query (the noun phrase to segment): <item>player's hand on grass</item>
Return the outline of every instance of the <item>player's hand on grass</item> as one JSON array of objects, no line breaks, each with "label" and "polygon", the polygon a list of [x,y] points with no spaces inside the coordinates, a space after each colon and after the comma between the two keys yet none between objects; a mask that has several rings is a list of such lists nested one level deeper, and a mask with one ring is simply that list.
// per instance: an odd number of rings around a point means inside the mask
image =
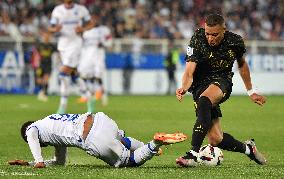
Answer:
[{"label": "player's hand on grass", "polygon": [[43,163],[45,162],[39,162],[35,164],[34,167],[35,168],[45,168],[47,166]]},{"label": "player's hand on grass", "polygon": [[255,103],[261,106],[266,102],[266,97],[255,93],[251,94],[253,95],[250,95],[251,100]]},{"label": "player's hand on grass", "polygon": [[183,88],[180,88],[176,90],[176,97],[180,102],[182,100],[183,96],[186,92]]},{"label": "player's hand on grass", "polygon": [[24,160],[19,160],[18,159],[14,160],[8,161],[8,164],[13,165],[17,165],[26,166],[30,164],[28,162]]}]

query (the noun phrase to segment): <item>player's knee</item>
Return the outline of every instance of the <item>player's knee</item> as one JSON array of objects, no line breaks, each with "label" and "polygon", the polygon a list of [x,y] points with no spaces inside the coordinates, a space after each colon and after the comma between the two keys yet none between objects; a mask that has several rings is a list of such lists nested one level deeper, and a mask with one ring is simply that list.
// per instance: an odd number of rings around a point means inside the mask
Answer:
[{"label": "player's knee", "polygon": [[70,67],[64,65],[63,67],[62,65],[62,69],[61,67],[60,72],[67,73],[65,74],[71,75],[71,73],[73,73],[75,71],[74,68]]},{"label": "player's knee", "polygon": [[60,79],[70,76],[69,74],[63,71],[62,70],[59,74],[59,77]]},{"label": "player's knee", "polygon": [[210,134],[209,136],[208,134],[208,140],[209,144],[213,145],[211,146],[216,146],[223,140],[223,136],[221,135],[214,134]]}]

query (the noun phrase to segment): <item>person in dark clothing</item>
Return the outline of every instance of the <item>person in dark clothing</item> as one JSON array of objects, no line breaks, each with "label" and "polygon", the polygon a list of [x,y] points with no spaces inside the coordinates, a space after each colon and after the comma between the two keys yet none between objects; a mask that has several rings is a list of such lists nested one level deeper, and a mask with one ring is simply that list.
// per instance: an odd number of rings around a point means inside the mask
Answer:
[{"label": "person in dark clothing", "polygon": [[49,78],[51,73],[52,67],[52,55],[55,50],[56,52],[56,48],[50,41],[50,34],[47,32],[42,32],[41,34],[42,40],[36,45],[36,49],[40,59],[39,61],[40,61],[39,67],[36,70],[36,81],[40,88],[40,90],[38,94],[38,99],[42,101],[47,101],[47,94]]},{"label": "person in dark clothing", "polygon": [[256,148],[254,140],[248,140],[243,143],[237,140],[229,134],[222,131],[220,121],[222,114],[219,104],[227,100],[230,96],[232,89],[232,79],[233,75],[232,68],[235,61],[237,61],[239,72],[251,100],[261,106],[266,102],[266,98],[258,93],[253,87],[251,81],[249,68],[244,56],[246,49],[242,37],[226,30],[225,22],[222,16],[217,14],[211,14],[205,18],[205,27],[197,30],[192,37],[187,50],[185,71],[182,78],[182,86],[176,90],[176,97],[180,102],[187,91],[192,93],[195,104],[197,119],[193,128],[191,144],[192,148],[183,157],[179,157],[176,161],[177,164],[184,167],[198,166],[198,153],[206,134],[210,144],[229,151],[244,153],[252,160],[259,164],[266,164],[266,159]]},{"label": "person in dark clothing", "polygon": [[131,79],[133,72],[134,68],[132,60],[132,58],[131,54],[127,54],[125,58],[125,61],[122,74],[123,78],[123,90],[124,94],[130,94],[131,84]]},{"label": "person in dark clothing", "polygon": [[172,39],[171,41],[170,39],[168,49],[168,53],[165,59],[164,64],[167,72],[168,78],[168,88],[167,93],[168,95],[172,93],[176,89],[177,85],[176,79],[175,76],[176,66],[179,60],[179,51],[176,47],[175,49]]}]

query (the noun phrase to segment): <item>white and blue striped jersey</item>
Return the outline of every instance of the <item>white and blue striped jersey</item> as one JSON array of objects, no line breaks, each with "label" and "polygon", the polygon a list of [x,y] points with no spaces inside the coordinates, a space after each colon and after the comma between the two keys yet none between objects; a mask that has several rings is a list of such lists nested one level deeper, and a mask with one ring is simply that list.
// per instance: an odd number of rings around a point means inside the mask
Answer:
[{"label": "white and blue striped jersey", "polygon": [[36,162],[44,162],[41,153],[40,144],[43,143],[50,145],[56,146],[60,146],[69,147],[67,146],[82,148],[80,149],[84,149],[84,142],[82,138],[84,127],[84,123],[87,118],[92,113],[87,113],[83,114],[53,114],[48,116],[41,120],[39,120],[33,123],[27,128],[26,132],[28,144]]},{"label": "white and blue striped jersey", "polygon": [[76,146],[79,146],[82,141],[81,137],[83,133],[83,127],[84,123],[87,118],[87,116],[91,114],[92,113],[86,113],[84,114],[53,114],[48,116],[41,120],[39,120],[30,125],[27,129],[27,132],[30,128],[35,127],[38,131],[40,142],[45,143],[52,145]]}]

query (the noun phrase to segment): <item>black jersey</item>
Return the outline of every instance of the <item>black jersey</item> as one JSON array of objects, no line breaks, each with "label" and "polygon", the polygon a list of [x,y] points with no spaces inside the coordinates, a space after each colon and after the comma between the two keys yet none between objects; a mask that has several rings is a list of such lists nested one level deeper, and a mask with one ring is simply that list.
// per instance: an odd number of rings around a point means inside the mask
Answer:
[{"label": "black jersey", "polygon": [[56,51],[56,47],[53,44],[49,43],[38,43],[37,45],[37,49],[39,54],[41,58],[40,61],[40,65],[38,70],[37,68],[37,76],[41,77],[45,74],[50,74],[52,69],[52,58],[51,58],[54,51]]},{"label": "black jersey", "polygon": [[233,74],[232,69],[234,62],[241,59],[243,55],[246,51],[244,43],[242,37],[229,31],[225,31],[224,38],[221,43],[217,46],[210,46],[207,41],[205,34],[205,29],[201,28],[196,31],[192,37],[188,46],[187,53],[185,60],[188,62],[190,61],[198,63],[197,64],[193,77],[193,82],[190,91],[199,85],[201,85],[203,82],[218,78],[224,78],[228,80],[232,81]]},{"label": "black jersey", "polygon": [[57,50],[56,49],[54,45],[50,43],[39,43],[37,48],[39,53],[41,57],[41,60],[44,61],[51,61],[51,57],[53,52]]}]

